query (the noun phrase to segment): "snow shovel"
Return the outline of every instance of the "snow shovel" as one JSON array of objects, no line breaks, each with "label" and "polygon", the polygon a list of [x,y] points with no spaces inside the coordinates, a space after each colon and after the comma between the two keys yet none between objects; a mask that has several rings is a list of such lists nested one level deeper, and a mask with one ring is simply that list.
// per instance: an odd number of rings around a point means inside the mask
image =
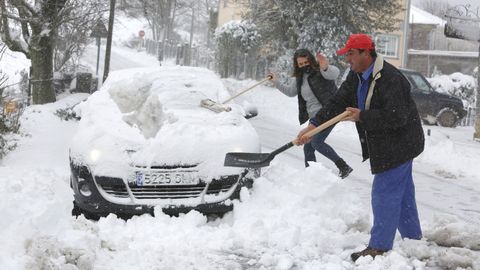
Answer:
[{"label": "snow shovel", "polygon": [[218,113],[225,111],[231,111],[231,109],[229,106],[225,106],[226,103],[250,90],[259,85],[271,79],[273,77],[269,76],[268,77],[235,95],[220,103],[218,103],[210,99],[205,99],[200,102],[201,107],[203,107],[211,110]]},{"label": "snow shovel", "polygon": [[[255,153],[233,152],[227,153],[224,162],[224,166],[233,167],[256,168],[265,167],[270,165],[270,163],[276,155],[290,148],[294,145],[298,145],[297,139],[294,140],[284,145],[270,153]],[[350,111],[345,111],[324,123],[312,130],[311,130],[304,135],[310,137],[316,134],[329,127],[337,123],[346,117],[350,115]]]}]

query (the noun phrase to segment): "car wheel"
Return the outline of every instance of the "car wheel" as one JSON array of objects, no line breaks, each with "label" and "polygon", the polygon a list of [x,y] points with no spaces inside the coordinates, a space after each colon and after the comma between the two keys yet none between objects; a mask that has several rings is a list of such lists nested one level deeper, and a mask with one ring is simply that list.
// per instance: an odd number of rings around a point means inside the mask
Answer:
[{"label": "car wheel", "polygon": [[451,128],[455,127],[458,123],[459,118],[457,112],[451,108],[446,107],[441,110],[440,111],[437,115],[437,124],[443,127],[451,127]]}]

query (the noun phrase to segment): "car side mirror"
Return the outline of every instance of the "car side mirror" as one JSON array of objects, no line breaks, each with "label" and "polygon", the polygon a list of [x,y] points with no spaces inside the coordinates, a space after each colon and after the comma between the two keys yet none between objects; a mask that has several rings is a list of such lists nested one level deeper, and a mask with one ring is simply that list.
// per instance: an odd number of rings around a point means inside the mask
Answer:
[{"label": "car side mirror", "polygon": [[250,109],[249,111],[246,111],[246,113],[244,117],[247,119],[253,118],[254,117],[258,115],[258,111],[255,107],[254,109]]},{"label": "car side mirror", "polygon": [[245,110],[245,118],[248,119],[252,118],[258,115],[258,112],[257,107],[251,106],[249,106],[249,108]]}]

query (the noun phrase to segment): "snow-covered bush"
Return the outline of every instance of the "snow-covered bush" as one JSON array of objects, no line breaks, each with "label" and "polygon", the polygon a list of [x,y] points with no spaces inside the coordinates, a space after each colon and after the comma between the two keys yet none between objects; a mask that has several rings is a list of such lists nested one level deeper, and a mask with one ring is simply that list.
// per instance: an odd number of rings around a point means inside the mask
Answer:
[{"label": "snow-covered bush", "polygon": [[435,90],[442,93],[446,93],[460,98],[466,101],[469,105],[473,104],[475,100],[477,84],[476,79],[472,76],[457,72],[449,75],[437,75],[431,78],[428,78],[428,80]]},{"label": "snow-covered bush", "polygon": [[256,25],[252,23],[244,21],[240,22],[236,21],[231,21],[216,29],[214,37],[217,47],[217,53],[216,58],[218,70],[222,77],[226,77],[239,73],[240,64],[245,64],[245,62],[252,59],[255,60],[256,53],[259,42],[260,35],[258,33]]},{"label": "snow-covered bush", "polygon": [[215,34],[215,39],[218,45],[230,45],[230,41],[237,48],[243,51],[247,51],[251,49],[258,44],[259,35],[255,24],[249,22],[241,21],[242,22],[234,21],[230,21],[225,24],[221,27],[216,29]]}]

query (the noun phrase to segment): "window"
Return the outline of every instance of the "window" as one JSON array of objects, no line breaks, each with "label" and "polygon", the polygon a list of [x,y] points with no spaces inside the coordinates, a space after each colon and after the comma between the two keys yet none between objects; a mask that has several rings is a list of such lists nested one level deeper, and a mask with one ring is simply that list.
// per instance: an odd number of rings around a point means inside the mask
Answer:
[{"label": "window", "polygon": [[417,74],[406,72],[404,72],[404,74],[411,83],[412,85],[413,91],[420,92],[428,93],[432,91],[431,87],[423,76]]},{"label": "window", "polygon": [[393,57],[397,58],[399,54],[398,55],[398,51],[399,37],[394,35],[378,35],[375,37],[376,51],[379,53],[387,57]]}]

